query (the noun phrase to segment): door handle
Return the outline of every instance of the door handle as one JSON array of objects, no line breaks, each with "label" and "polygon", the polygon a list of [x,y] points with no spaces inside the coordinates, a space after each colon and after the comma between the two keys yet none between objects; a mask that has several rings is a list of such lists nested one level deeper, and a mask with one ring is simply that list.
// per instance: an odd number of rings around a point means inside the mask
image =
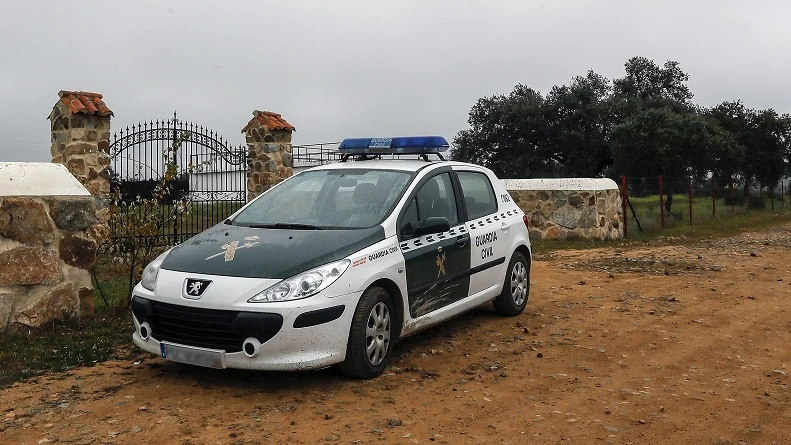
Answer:
[{"label": "door handle", "polygon": [[469,240],[471,238],[467,235],[461,235],[457,237],[455,242],[457,246],[464,247]]},{"label": "door handle", "polygon": [[501,229],[502,231],[506,231],[508,230],[510,226],[505,222],[502,222],[501,225]]}]

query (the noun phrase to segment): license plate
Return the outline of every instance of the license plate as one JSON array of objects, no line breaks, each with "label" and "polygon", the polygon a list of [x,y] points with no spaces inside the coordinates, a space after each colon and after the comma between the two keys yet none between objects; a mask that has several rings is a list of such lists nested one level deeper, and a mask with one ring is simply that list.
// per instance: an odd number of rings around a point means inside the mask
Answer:
[{"label": "license plate", "polygon": [[182,363],[220,369],[225,368],[224,359],[224,351],[202,348],[179,345],[162,342],[160,344],[161,358]]}]

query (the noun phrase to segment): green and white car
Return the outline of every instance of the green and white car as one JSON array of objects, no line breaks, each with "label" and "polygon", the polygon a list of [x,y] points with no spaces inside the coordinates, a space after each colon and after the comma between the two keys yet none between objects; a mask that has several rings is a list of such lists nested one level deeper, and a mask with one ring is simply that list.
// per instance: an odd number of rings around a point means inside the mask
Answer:
[{"label": "green and white car", "polygon": [[[448,143],[440,137],[347,139],[339,146],[345,161],[308,169],[284,181],[253,200],[223,222],[169,250],[147,266],[132,295],[135,345],[169,360],[210,367],[270,370],[302,370],[337,365],[346,375],[370,379],[384,372],[396,340],[492,301],[497,312],[510,317],[522,313],[528,301],[532,258],[526,216],[513,202],[501,182],[490,170],[476,165],[441,160]],[[418,154],[418,159],[377,159],[381,153]],[[437,154],[440,160],[428,161],[428,153]]]}]

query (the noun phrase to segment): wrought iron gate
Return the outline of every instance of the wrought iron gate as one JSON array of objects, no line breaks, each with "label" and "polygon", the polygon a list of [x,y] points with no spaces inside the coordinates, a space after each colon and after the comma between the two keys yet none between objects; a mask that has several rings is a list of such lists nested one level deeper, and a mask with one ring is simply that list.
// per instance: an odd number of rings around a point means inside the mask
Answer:
[{"label": "wrought iron gate", "polygon": [[162,224],[161,233],[151,235],[156,246],[165,246],[179,243],[219,222],[246,203],[246,188],[247,150],[244,145],[232,146],[214,131],[193,123],[180,121],[175,112],[173,118],[168,120],[143,122],[114,134],[109,149],[111,161],[111,186],[120,193],[119,212],[130,212],[130,204],[138,196],[149,197],[166,172],[169,148],[181,141],[179,149],[172,154],[178,172],[182,172],[171,182],[173,188],[169,197],[158,210],[161,220],[166,221],[170,205],[178,198],[187,198],[190,205],[190,211],[179,218]]}]

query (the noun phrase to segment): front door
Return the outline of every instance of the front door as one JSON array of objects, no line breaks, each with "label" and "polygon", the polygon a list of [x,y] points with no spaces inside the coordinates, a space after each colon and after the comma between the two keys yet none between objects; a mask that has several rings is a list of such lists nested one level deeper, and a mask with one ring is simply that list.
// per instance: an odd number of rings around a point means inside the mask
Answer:
[{"label": "front door", "polygon": [[[432,177],[422,184],[407,206],[399,222],[401,249],[405,259],[406,278],[408,291],[409,311],[412,318],[421,316],[467,297],[469,289],[470,249],[470,237],[465,226],[459,220],[456,199],[450,175],[446,172]],[[428,217],[446,217],[451,225],[450,231],[413,237],[414,228]]]}]

